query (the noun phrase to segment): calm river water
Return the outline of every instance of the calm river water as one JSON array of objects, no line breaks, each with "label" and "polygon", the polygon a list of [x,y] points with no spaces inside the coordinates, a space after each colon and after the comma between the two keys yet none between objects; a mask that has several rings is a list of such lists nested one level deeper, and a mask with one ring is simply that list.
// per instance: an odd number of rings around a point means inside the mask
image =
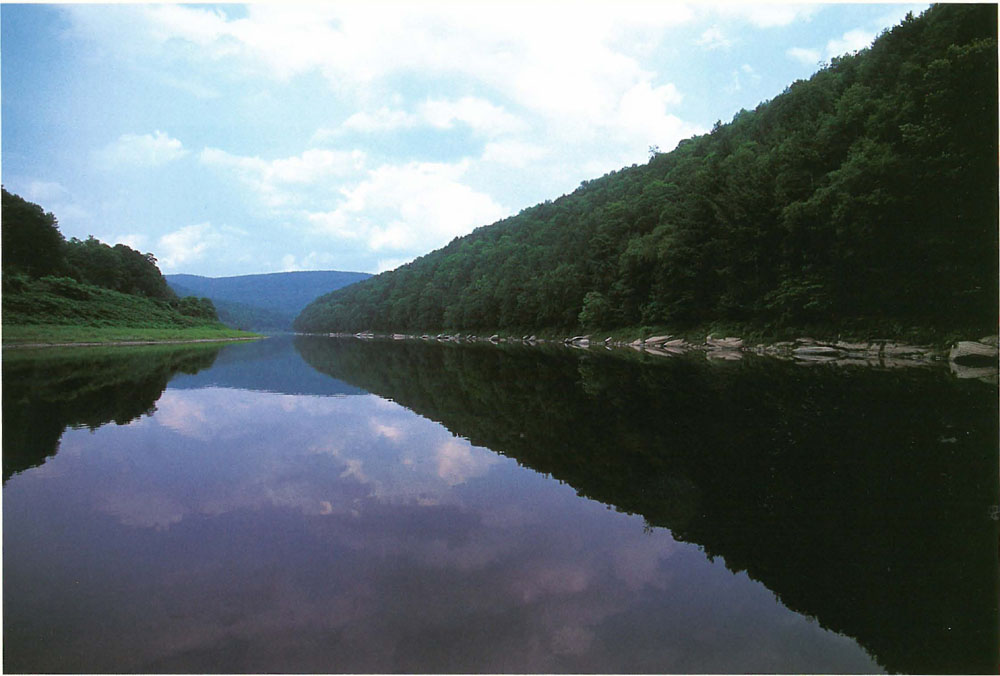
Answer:
[{"label": "calm river water", "polygon": [[5,672],[992,672],[998,667],[998,421],[996,385],[953,377],[944,367],[888,369],[806,365],[759,358],[717,363],[698,354],[667,358],[622,351],[278,337],[244,345],[5,351],[3,365],[3,664]]}]

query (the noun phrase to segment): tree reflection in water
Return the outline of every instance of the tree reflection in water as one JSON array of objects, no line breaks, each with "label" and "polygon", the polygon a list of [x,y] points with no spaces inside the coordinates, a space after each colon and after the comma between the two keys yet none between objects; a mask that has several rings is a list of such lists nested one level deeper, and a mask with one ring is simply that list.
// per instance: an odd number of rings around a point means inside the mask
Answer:
[{"label": "tree reflection in water", "polygon": [[301,336],[295,348],[317,370],[397,402],[448,427],[454,433],[570,484],[581,495],[644,517],[650,526],[669,528],[675,538],[700,545],[708,557],[722,557],[731,572],[744,571],[769,587],[787,607],[817,619],[822,626],[855,638],[890,672],[996,672],[998,660],[998,522],[989,516],[998,499],[997,407],[995,386],[955,379],[943,369],[888,370],[800,365],[762,358],[718,365],[698,355],[668,359],[635,354],[612,356],[600,351],[345,340]]},{"label": "tree reflection in water", "polygon": [[61,436],[67,427],[85,427],[93,429],[110,422],[122,425],[152,412],[171,378],[178,373],[194,373],[212,366],[222,346],[201,344],[130,347],[83,347],[37,350],[7,350],[3,356],[3,478],[4,484],[13,474],[38,465],[57,452]]}]

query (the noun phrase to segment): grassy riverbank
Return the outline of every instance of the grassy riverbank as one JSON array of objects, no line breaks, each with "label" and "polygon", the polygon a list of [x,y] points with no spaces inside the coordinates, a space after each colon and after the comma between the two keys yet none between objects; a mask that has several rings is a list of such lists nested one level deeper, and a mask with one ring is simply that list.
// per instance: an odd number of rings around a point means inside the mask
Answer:
[{"label": "grassy riverbank", "polygon": [[258,334],[232,329],[221,325],[209,326],[162,328],[115,326],[23,325],[5,325],[2,329],[2,343],[4,347],[35,345],[102,344],[176,342],[251,339],[259,337]]},{"label": "grassy riverbank", "polygon": [[38,280],[23,278],[5,278],[2,306],[2,342],[4,346],[97,343],[119,343],[218,340],[253,338],[256,334],[229,328],[218,321],[214,308],[201,299],[163,299],[123,293],[78,282],[69,278],[44,277]]}]

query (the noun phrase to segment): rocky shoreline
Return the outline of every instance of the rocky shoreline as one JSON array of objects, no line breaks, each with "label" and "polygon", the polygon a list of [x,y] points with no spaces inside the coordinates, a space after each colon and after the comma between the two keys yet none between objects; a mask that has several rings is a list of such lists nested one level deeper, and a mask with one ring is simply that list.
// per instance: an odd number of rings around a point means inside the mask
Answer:
[{"label": "rocky shoreline", "polygon": [[412,340],[464,343],[479,342],[529,344],[559,344],[578,349],[601,347],[608,349],[630,349],[654,356],[668,357],[698,351],[711,360],[735,361],[747,354],[763,355],[805,364],[826,364],[897,368],[945,365],[959,378],[975,378],[998,383],[998,336],[987,336],[974,341],[960,341],[948,349],[941,349],[926,345],[914,345],[886,339],[877,339],[860,342],[826,341],[806,337],[766,344],[747,345],[742,338],[706,336],[703,342],[696,343],[673,335],[652,336],[633,340],[595,339],[592,334],[555,339],[539,338],[535,335],[513,336],[462,334],[379,334],[370,331],[355,333],[331,333],[326,335],[342,338]]}]

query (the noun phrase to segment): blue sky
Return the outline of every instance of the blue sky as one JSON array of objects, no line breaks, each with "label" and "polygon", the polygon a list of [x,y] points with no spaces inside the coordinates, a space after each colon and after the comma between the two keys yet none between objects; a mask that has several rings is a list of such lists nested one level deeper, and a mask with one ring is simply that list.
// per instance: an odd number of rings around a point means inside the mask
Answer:
[{"label": "blue sky", "polygon": [[5,187],[55,213],[65,236],[120,242],[156,255],[163,271],[219,276],[311,269],[382,272],[443,245],[454,237],[575,189],[580,182],[647,159],[650,145],[664,149],[779,94],[793,80],[807,78],[832,56],[866,47],[879,33],[927,4],[784,4],[637,2],[426,2],[414,0],[243,5],[11,5],[0,5],[0,99],[2,103],[2,180]]}]

